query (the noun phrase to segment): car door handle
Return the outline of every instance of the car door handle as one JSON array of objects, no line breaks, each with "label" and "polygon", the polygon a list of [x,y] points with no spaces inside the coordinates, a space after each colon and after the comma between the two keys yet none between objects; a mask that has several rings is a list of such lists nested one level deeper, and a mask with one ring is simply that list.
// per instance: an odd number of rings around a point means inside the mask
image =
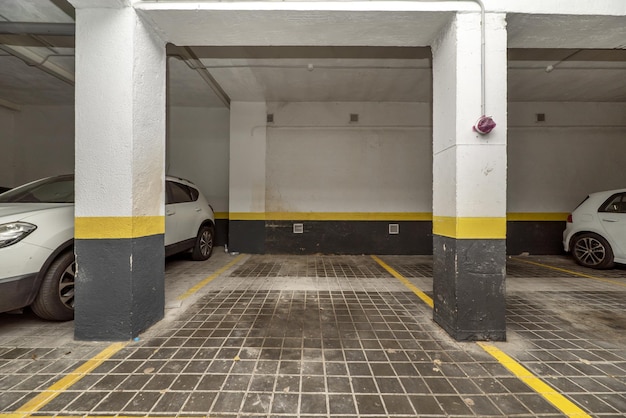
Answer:
[{"label": "car door handle", "polygon": [[618,222],[618,220],[612,219],[601,219],[605,222],[609,222],[613,223],[614,222]]},{"label": "car door handle", "polygon": [[175,214],[177,212],[174,210],[166,210],[166,216],[170,216]]},{"label": "car door handle", "polygon": [[202,209],[200,208],[196,208],[195,211],[197,212],[201,212]]}]

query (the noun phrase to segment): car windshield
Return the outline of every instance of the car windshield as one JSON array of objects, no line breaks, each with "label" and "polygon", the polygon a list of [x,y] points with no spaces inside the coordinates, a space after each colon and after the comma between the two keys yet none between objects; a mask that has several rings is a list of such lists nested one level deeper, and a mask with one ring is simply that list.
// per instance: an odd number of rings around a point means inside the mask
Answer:
[{"label": "car windshield", "polygon": [[64,175],[60,176],[47,178],[35,181],[13,189],[0,195],[0,203],[74,203],[74,175]]}]

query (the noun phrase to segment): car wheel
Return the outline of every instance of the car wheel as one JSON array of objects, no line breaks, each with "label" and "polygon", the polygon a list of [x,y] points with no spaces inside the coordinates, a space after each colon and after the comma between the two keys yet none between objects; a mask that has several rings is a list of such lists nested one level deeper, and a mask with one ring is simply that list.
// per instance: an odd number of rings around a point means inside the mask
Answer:
[{"label": "car wheel", "polygon": [[214,235],[214,230],[213,226],[209,225],[203,225],[199,230],[196,240],[195,244],[192,251],[192,259],[198,261],[207,260],[210,256],[212,252],[213,247]]},{"label": "car wheel", "polygon": [[599,235],[591,233],[586,233],[580,235],[575,238],[572,244],[572,253],[575,260],[578,264],[587,267],[599,269],[605,269],[613,267],[613,253],[611,248],[607,241]]},{"label": "car wheel", "polygon": [[56,258],[49,267],[45,274],[37,296],[31,307],[33,311],[38,317],[48,320],[64,321],[73,319],[74,315],[74,288],[76,272],[76,265],[73,251],[67,251]]}]

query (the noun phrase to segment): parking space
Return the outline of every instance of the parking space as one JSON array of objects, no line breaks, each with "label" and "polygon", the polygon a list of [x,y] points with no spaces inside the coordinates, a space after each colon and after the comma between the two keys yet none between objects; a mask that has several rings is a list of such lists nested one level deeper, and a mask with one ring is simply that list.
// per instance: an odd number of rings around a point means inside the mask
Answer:
[{"label": "parking space", "polygon": [[510,257],[507,261],[507,342],[482,344],[455,342],[432,321],[432,309],[413,293],[415,288],[432,297],[432,258],[426,256],[292,256],[229,255],[219,248],[207,262],[192,263],[181,257],[168,260],[166,267],[166,318],[131,343],[119,344],[73,341],[71,323],[45,323],[30,315],[2,315],[0,323],[0,409],[2,416],[89,416],[106,415],[173,416],[337,417],[466,416],[623,416],[626,406],[626,269],[598,271],[579,268],[568,257]]}]

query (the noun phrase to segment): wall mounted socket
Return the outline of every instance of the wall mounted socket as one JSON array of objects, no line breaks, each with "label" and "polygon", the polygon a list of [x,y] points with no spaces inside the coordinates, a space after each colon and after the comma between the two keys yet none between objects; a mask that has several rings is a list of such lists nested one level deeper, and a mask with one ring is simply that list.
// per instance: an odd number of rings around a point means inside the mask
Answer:
[{"label": "wall mounted socket", "polygon": [[390,235],[394,235],[399,234],[399,224],[389,224],[389,233]]},{"label": "wall mounted socket", "polygon": [[296,234],[302,234],[304,231],[303,224],[301,223],[294,223],[293,226],[293,233]]}]

